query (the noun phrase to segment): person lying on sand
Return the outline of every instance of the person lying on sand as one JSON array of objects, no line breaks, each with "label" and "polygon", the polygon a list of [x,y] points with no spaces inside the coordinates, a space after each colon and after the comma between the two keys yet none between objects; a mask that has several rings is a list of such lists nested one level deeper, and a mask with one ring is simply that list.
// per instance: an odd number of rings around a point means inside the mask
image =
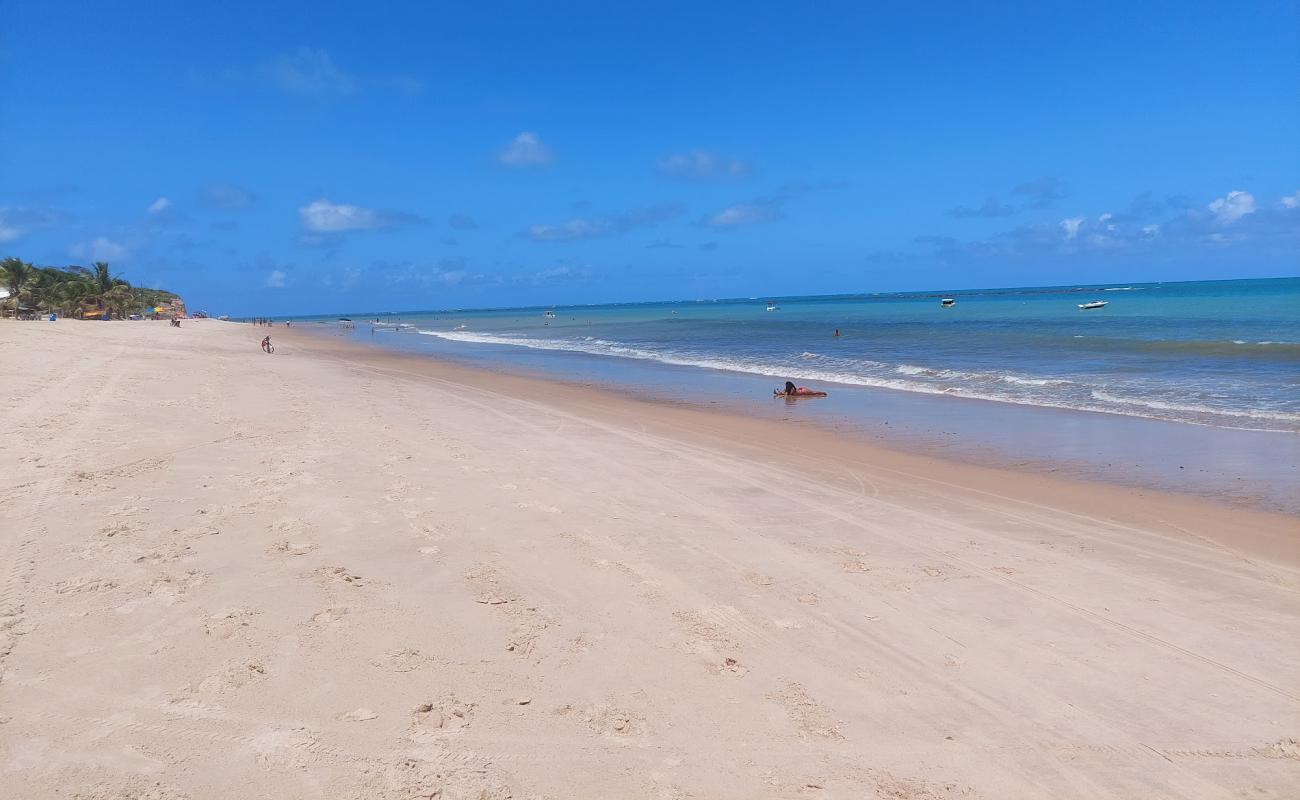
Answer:
[{"label": "person lying on sand", "polygon": [[826,392],[812,390],[805,387],[796,387],[792,381],[787,381],[783,390],[782,389],[774,390],[774,395],[778,396],[791,397],[805,396],[814,397],[822,397],[826,396]]}]

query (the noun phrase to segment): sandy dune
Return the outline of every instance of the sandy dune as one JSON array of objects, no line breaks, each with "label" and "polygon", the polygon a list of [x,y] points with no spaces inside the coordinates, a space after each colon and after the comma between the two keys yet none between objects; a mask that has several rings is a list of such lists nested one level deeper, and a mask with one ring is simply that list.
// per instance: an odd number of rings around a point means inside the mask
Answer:
[{"label": "sandy dune", "polygon": [[[1058,483],[895,455],[781,426],[389,357],[277,331],[274,357],[257,351],[262,329],[197,320],[178,330],[151,323],[0,323],[0,785],[6,798],[179,798],[1293,798],[1300,795],[1300,528],[1296,520],[1222,509],[1177,498]],[[769,455],[799,446],[820,456],[797,467]]]}]

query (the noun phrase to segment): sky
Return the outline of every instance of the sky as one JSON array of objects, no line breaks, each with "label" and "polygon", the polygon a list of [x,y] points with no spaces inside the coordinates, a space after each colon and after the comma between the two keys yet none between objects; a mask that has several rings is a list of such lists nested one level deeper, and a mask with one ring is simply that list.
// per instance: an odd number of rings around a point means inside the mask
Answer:
[{"label": "sky", "polygon": [[1294,2],[1063,3],[582,3],[84,2],[0,0],[0,253],[52,267],[104,261],[130,281],[179,291],[192,309],[243,316],[1172,280],[1300,275],[1300,11]]}]

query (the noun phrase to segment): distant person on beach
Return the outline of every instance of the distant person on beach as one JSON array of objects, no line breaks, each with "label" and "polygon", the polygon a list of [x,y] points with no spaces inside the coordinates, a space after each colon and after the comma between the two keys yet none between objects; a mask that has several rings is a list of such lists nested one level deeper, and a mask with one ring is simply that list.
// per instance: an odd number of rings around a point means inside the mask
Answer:
[{"label": "distant person on beach", "polygon": [[823,391],[813,390],[806,387],[798,387],[791,381],[787,381],[783,390],[775,390],[776,396],[795,397],[803,396],[808,397],[824,397],[828,394]]},{"label": "distant person on beach", "polygon": [[270,352],[271,342],[270,336],[268,335],[262,340],[261,345],[261,349],[265,352]]}]

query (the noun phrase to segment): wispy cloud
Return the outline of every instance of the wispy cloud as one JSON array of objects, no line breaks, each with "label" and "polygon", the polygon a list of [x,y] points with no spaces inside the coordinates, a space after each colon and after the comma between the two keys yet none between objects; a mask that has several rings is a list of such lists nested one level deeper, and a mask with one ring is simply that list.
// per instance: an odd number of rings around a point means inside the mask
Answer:
[{"label": "wispy cloud", "polygon": [[521,278],[526,282],[539,286],[580,281],[590,278],[592,274],[590,269],[581,266],[565,265],[555,266],[537,271],[529,275],[517,276],[516,280]]},{"label": "wispy cloud", "polygon": [[1044,209],[1063,199],[1067,196],[1064,183],[1058,178],[1053,176],[1042,176],[1033,180],[1015,186],[1011,191],[1012,195],[1026,198],[1028,207],[1034,209]]},{"label": "wispy cloud", "polygon": [[672,154],[661,159],[655,165],[660,173],[675,178],[697,180],[737,179],[748,177],[752,171],[749,164],[741,160],[702,150],[694,150],[689,152]]},{"label": "wispy cloud", "polygon": [[784,200],[780,198],[761,198],[752,202],[738,204],[728,207],[701,220],[702,224],[716,229],[733,229],[761,223],[769,223],[782,219]]},{"label": "wispy cloud", "polygon": [[1000,203],[993,197],[987,197],[983,204],[977,207],[958,206],[949,209],[945,212],[947,216],[958,219],[975,218],[993,218],[1009,216],[1015,212],[1011,206]]},{"label": "wispy cloud", "polygon": [[320,198],[298,209],[301,224],[306,231],[319,234],[340,234],[354,231],[375,230],[391,230],[423,222],[421,218],[415,215],[398,211],[372,209],[350,204],[334,203],[325,198]]},{"label": "wispy cloud", "polygon": [[90,261],[104,261],[109,262],[123,260],[129,257],[130,251],[126,245],[112,240],[106,237],[100,236],[88,242],[82,242],[75,244],[70,248],[70,252],[73,257]]},{"label": "wispy cloud", "polygon": [[276,269],[269,272],[266,277],[264,284],[267,288],[283,288],[286,284],[287,275],[284,271]]},{"label": "wispy cloud", "polygon": [[681,204],[669,203],[634,209],[614,216],[590,219],[586,218],[574,218],[559,224],[540,224],[531,226],[523,235],[537,242],[567,241],[597,238],[620,234],[635,228],[652,226],[680,216],[683,211]]},{"label": "wispy cloud", "polygon": [[0,243],[6,243],[18,240],[34,229],[53,226],[67,221],[68,216],[63,212],[45,208],[19,207],[0,207]]},{"label": "wispy cloud", "polygon": [[644,246],[647,249],[681,249],[685,247],[685,245],[675,242],[667,238],[661,238]]},{"label": "wispy cloud", "polygon": [[162,214],[171,206],[171,202],[169,198],[163,196],[158,198],[149,206],[147,210],[149,214],[154,215]]},{"label": "wispy cloud", "polygon": [[229,211],[250,208],[256,201],[256,196],[253,192],[229,183],[212,183],[199,188],[198,195],[199,204],[208,209]]},{"label": "wispy cloud", "polygon": [[1292,195],[1282,197],[1280,201],[1282,206],[1288,209],[1295,209],[1300,208],[1300,191],[1298,191]]},{"label": "wispy cloud", "polygon": [[263,72],[274,85],[287,92],[321,96],[350,94],[357,86],[356,78],[339,70],[326,50],[302,46],[291,53],[281,55],[263,65]]},{"label": "wispy cloud", "polygon": [[542,142],[536,133],[526,131],[518,134],[498,155],[498,160],[502,165],[513,168],[539,167],[549,165],[553,159],[553,155],[549,147]]},{"label": "wispy cloud", "polygon": [[781,185],[773,195],[757,198],[751,201],[732,205],[712,214],[707,215],[698,221],[699,225],[724,230],[733,230],[757,224],[776,222],[784,218],[785,205],[791,201],[805,195],[843,189],[849,186],[848,182],[836,181],[825,181],[821,182],[796,180]]},{"label": "wispy cloud", "polygon": [[459,230],[469,230],[479,228],[478,222],[471,216],[461,213],[454,213],[448,219],[448,224],[451,228]]}]

